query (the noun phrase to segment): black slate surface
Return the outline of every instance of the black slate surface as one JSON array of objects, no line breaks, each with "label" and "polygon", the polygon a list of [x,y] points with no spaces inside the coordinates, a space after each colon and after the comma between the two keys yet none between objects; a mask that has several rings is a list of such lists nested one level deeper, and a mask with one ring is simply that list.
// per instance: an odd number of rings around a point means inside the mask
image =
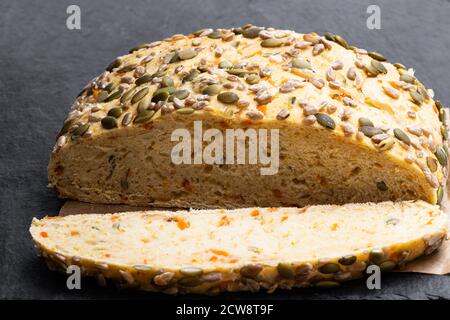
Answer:
[{"label": "black slate surface", "polygon": [[[144,298],[155,300],[168,298],[159,295],[123,292],[112,288],[99,288],[91,281],[84,281],[82,291],[70,291],[66,289],[64,276],[51,273],[35,255],[28,231],[31,218],[57,213],[62,203],[46,185],[46,165],[57,133],[75,96],[88,81],[101,72],[112,59],[140,43],[158,40],[176,33],[188,33],[204,27],[231,27],[251,23],[258,25],[292,29],[302,32],[316,31],[320,33],[331,31],[343,35],[350,43],[360,47],[380,51],[391,61],[398,61],[415,68],[420,79],[446,103],[450,103],[448,51],[450,47],[450,2],[441,0],[427,1],[318,1],[281,0],[275,1],[198,0],[132,1],[76,1],[58,0],[24,1],[0,2],[0,146],[0,222],[2,229],[0,233],[0,298],[52,299],[119,298]],[[387,274],[382,277],[382,290],[367,291],[364,281],[356,281],[331,290],[305,290],[279,291],[271,295],[226,294],[220,297],[228,299],[250,298],[271,299],[450,299],[450,277],[413,274]],[[74,3],[81,7],[81,30],[67,30],[66,25],[66,7]],[[369,30],[366,26],[368,4],[377,4],[381,7],[382,30]]]}]

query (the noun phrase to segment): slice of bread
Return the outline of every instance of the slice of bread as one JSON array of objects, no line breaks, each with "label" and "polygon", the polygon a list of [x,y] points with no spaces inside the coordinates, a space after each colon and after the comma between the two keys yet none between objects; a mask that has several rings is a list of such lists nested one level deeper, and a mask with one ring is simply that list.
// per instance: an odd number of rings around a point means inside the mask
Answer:
[{"label": "slice of bread", "polygon": [[368,265],[375,264],[383,270],[388,270],[402,265],[424,254],[428,254],[438,248],[447,234],[447,216],[437,206],[421,201],[395,202],[313,206],[302,208],[253,208],[230,210],[200,210],[169,212],[165,211],[131,212],[115,214],[85,214],[62,217],[47,217],[40,220],[34,218],[30,231],[35,242],[51,267],[65,271],[68,265],[79,265],[84,276],[96,276],[101,284],[108,280],[137,289],[170,293],[205,293],[212,294],[223,291],[231,291],[288,288],[313,285],[321,287],[338,285],[342,281],[361,277]]}]

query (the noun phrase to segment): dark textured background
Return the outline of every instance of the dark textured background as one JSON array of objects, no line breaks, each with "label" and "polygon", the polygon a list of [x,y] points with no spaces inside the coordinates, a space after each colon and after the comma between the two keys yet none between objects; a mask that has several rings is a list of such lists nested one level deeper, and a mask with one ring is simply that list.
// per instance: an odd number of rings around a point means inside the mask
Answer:
[{"label": "dark textured background", "polygon": [[[204,27],[228,27],[239,26],[249,22],[258,25],[292,29],[302,32],[316,31],[320,33],[330,31],[343,35],[351,44],[368,49],[380,51],[391,61],[398,61],[415,68],[419,77],[426,86],[434,88],[437,96],[446,103],[450,103],[448,87],[450,83],[449,57],[450,39],[450,2],[442,0],[374,1],[301,1],[297,0],[243,1],[228,0],[103,1],[58,0],[24,1],[0,1],[0,209],[0,298],[57,299],[76,298],[149,298],[153,300],[167,298],[159,295],[121,292],[114,289],[97,288],[93,281],[84,281],[82,291],[70,291],[65,288],[65,276],[51,273],[34,254],[28,230],[32,217],[56,213],[62,203],[46,185],[46,165],[57,133],[75,96],[88,81],[101,72],[108,63],[137,44],[158,40],[176,33],[188,33]],[[450,298],[450,277],[413,274],[385,274],[382,279],[382,290],[367,291],[363,281],[352,282],[331,290],[307,290],[278,291],[271,295],[226,294],[220,297],[230,299],[257,297],[261,299],[362,299],[429,299]],[[366,25],[366,9],[369,4],[380,4],[382,16],[382,30],[367,30]],[[78,4],[81,8],[81,30],[67,30],[66,25],[66,9],[69,4]]]}]

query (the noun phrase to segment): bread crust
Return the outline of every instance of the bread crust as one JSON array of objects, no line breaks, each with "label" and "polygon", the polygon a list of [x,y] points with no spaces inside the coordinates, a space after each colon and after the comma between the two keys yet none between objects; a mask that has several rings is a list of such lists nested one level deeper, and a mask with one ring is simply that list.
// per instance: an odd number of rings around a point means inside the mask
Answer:
[{"label": "bread crust", "polygon": [[[346,47],[346,43],[334,35],[302,34],[287,30],[261,29],[256,33],[253,26],[248,28],[205,30],[187,36],[179,35],[161,41],[142,45],[114,61],[104,73],[89,83],[76,100],[55,145],[48,168],[49,181],[61,197],[96,203],[119,203],[171,207],[193,207],[303,206],[308,204],[420,199],[433,203],[438,203],[447,175],[447,149],[445,113],[440,102],[433,100],[433,92],[425,88],[413,75],[413,70],[383,61],[383,57],[355,47]],[[197,120],[222,131],[228,128],[279,128],[283,137],[280,143],[285,152],[280,160],[280,175],[261,177],[258,173],[261,166],[246,165],[234,168],[227,182],[226,174],[217,169],[210,175],[204,173],[208,168],[183,168],[171,165],[169,134],[177,128],[189,127]],[[220,84],[222,92],[235,94],[239,99],[228,103],[206,87]],[[147,148],[148,158],[133,166],[127,166],[126,155],[142,153]],[[312,142],[301,145],[306,155],[296,154],[289,163],[289,156],[293,155],[299,139]],[[333,128],[325,128],[318,115],[326,115],[334,124]],[[117,161],[114,173],[108,174],[111,156]],[[342,157],[334,164],[320,165],[328,159]],[[308,169],[317,171],[314,178],[303,174]],[[364,128],[368,119],[377,130]],[[342,152],[349,152],[354,157],[346,160]],[[145,96],[140,100],[135,96],[139,90]],[[246,188],[260,197],[246,195]],[[147,134],[149,138],[143,142],[138,138]],[[347,164],[357,157],[360,162]],[[289,168],[294,168],[289,181]],[[376,188],[385,185],[388,191]],[[177,95],[185,99],[172,100]],[[268,187],[258,189],[253,184]],[[207,190],[215,191],[205,197]],[[160,134],[165,140],[155,139]],[[327,175],[336,177],[329,181]]]}]

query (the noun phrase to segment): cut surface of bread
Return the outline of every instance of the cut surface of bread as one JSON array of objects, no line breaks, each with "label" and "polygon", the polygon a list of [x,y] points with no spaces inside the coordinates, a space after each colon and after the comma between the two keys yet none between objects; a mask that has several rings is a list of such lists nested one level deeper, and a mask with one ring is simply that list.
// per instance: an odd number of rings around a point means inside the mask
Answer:
[{"label": "cut surface of bread", "polygon": [[[89,83],[77,99],[60,133],[49,163],[49,181],[60,196],[93,203],[117,203],[161,207],[230,208],[255,206],[296,207],[314,204],[341,204],[350,202],[420,200],[439,204],[446,178],[447,154],[447,133],[445,123],[445,111],[439,101],[434,101],[432,91],[426,89],[408,69],[401,65],[388,63],[380,54],[346,46],[341,37],[332,35],[302,34],[291,31],[250,27],[245,29],[221,30],[207,30],[187,36],[178,35],[160,42],[142,45],[114,61],[104,73]],[[171,141],[175,129],[186,128],[193,140],[195,121],[201,121],[202,130],[215,129],[215,134],[225,136],[227,130],[269,129],[267,154],[275,154],[275,145],[279,146],[278,162],[275,175],[262,175],[260,169],[270,167],[258,157],[256,164],[237,164],[237,159],[228,163],[208,163],[204,158],[197,164],[177,164],[171,154],[179,141]],[[249,146],[260,142],[247,140],[244,152],[248,159]],[[279,130],[279,140],[270,141],[273,128]],[[202,144],[202,153],[209,144],[208,140]],[[229,155],[224,147],[223,159]]]},{"label": "cut surface of bread", "polygon": [[320,286],[334,286],[343,281],[361,277],[368,265],[376,264],[383,270],[390,270],[438,248],[447,234],[447,216],[436,206],[420,201],[357,204],[313,206],[302,208],[251,208],[231,210],[200,210],[171,212],[159,211],[77,215],[62,217],[48,217],[40,220],[34,219],[30,229],[32,237],[51,267],[63,270],[70,264],[80,265],[84,275],[97,277],[102,284],[109,279],[122,285],[149,291],[162,291],[166,293],[216,293],[222,291],[258,290],[262,288],[271,291],[278,287],[287,288],[315,285]]}]

